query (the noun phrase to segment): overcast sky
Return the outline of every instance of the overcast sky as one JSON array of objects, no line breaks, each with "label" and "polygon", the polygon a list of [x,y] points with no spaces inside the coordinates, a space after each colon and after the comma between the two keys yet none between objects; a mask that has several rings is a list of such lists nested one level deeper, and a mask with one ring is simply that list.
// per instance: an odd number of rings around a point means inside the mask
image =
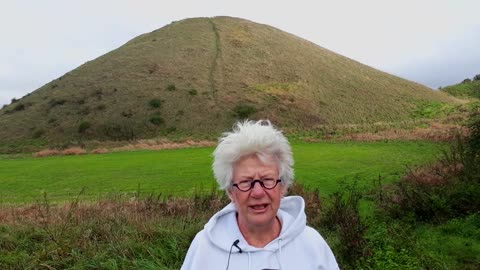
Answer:
[{"label": "overcast sky", "polygon": [[480,73],[480,0],[352,0],[348,1],[298,0],[293,1],[271,0],[245,0],[239,1],[217,0],[138,0],[134,1],[116,0],[79,0],[75,1],[55,0],[0,0],[0,105],[10,103],[11,98],[19,98],[86,62],[117,48],[136,36],[160,28],[173,21],[194,17],[229,16],[239,17],[273,26],[311,41],[323,47],[383,71],[435,88],[457,83]]}]

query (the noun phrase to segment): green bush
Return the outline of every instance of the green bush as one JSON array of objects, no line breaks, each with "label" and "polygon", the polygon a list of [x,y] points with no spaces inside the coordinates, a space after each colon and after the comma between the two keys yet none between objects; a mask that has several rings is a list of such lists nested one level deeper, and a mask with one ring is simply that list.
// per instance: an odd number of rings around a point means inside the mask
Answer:
[{"label": "green bush", "polygon": [[149,105],[153,108],[160,108],[163,102],[162,100],[158,99],[152,99],[149,101]]},{"label": "green bush", "polygon": [[64,99],[57,99],[53,98],[55,99],[51,99],[48,103],[51,109],[52,108],[56,106],[62,105],[66,103],[66,100]]},{"label": "green bush", "polygon": [[370,256],[361,257],[354,269],[423,269],[422,264],[419,260],[418,253],[414,244],[413,235],[413,230],[411,227],[401,223],[389,223],[380,222],[373,224],[366,237],[370,252]]},{"label": "green bush", "polygon": [[136,138],[135,126],[134,123],[133,123],[129,121],[125,121],[127,122],[111,122],[101,125],[99,129],[102,134],[108,139],[118,141],[126,140],[127,141],[132,140]]},{"label": "green bush", "polygon": [[176,90],[176,86],[173,84],[169,84],[166,88],[167,91],[175,91]]},{"label": "green bush", "polygon": [[433,222],[440,222],[452,218],[471,214],[480,211],[480,119],[478,111],[472,115],[469,127],[471,132],[469,137],[457,137],[456,141],[452,142],[449,150],[444,152],[443,157],[437,164],[415,170],[406,175],[400,182],[392,184],[387,188],[379,189],[377,196],[377,201],[380,211],[395,219],[403,219],[412,221]]},{"label": "green bush", "polygon": [[194,96],[196,96],[198,94],[196,89],[191,89],[188,91],[189,95]]},{"label": "green bush", "polygon": [[158,126],[159,125],[165,124],[164,123],[163,117],[162,119],[159,115],[154,115],[150,117],[149,122],[153,124]]},{"label": "green bush", "polygon": [[250,105],[244,104],[239,104],[233,109],[234,115],[237,118],[242,119],[246,119],[248,118],[257,111],[256,108]]},{"label": "green bush", "polygon": [[334,231],[341,243],[334,248],[340,262],[344,268],[349,265],[353,270],[358,260],[368,254],[367,243],[364,236],[368,226],[361,220],[359,209],[359,205],[362,195],[357,186],[358,179],[355,179],[353,183],[349,185],[342,183],[343,188],[329,196],[328,203],[324,205],[320,222],[320,226],[330,231]]},{"label": "green bush", "polygon": [[21,104],[17,104],[13,109],[13,111],[21,111],[25,109],[25,105],[20,103]]},{"label": "green bush", "polygon": [[83,122],[81,122],[78,128],[78,133],[83,133],[88,129],[90,128],[91,124],[89,122],[85,121]]},{"label": "green bush", "polygon": [[32,138],[39,138],[44,134],[44,130],[43,129],[39,129],[37,130],[33,133]]}]

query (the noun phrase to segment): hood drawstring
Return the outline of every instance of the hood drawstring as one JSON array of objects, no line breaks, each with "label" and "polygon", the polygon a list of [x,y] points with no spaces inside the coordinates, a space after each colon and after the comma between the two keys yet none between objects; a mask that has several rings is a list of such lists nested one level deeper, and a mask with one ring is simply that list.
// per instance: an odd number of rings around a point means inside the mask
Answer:
[{"label": "hood drawstring", "polygon": [[240,243],[239,239],[238,239],[234,241],[231,246],[230,249],[228,257],[226,270],[230,269],[229,268],[230,257],[232,252],[232,248],[235,247],[239,250],[239,253],[242,253],[243,252],[241,248],[238,245],[239,241]]},{"label": "hood drawstring", "polygon": [[278,252],[275,253],[276,255],[279,266],[279,269],[283,269],[282,264],[282,246],[281,244],[282,238],[279,238],[277,242],[278,246]]}]

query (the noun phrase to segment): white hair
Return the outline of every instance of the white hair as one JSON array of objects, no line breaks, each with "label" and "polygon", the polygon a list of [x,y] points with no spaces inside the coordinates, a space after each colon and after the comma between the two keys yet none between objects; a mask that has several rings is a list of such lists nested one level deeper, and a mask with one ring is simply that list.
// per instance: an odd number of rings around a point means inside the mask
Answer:
[{"label": "white hair", "polygon": [[227,189],[231,187],[234,163],[244,157],[251,155],[256,155],[263,161],[265,156],[272,157],[277,163],[279,173],[279,177],[282,181],[283,185],[287,188],[292,184],[294,175],[293,168],[293,160],[291,148],[288,141],[282,133],[282,132],[273,127],[269,120],[251,121],[247,120],[243,122],[237,122],[234,126],[232,132],[225,132],[219,139],[219,144],[213,153],[214,159],[212,167],[216,180],[219,185],[220,189]]}]

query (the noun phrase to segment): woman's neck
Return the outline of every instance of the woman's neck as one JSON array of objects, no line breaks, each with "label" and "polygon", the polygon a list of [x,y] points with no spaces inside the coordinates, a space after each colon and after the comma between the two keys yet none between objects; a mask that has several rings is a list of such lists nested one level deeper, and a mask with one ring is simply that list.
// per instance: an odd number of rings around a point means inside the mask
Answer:
[{"label": "woman's neck", "polygon": [[281,231],[281,224],[277,216],[271,223],[261,226],[248,226],[237,217],[237,223],[239,227],[240,231],[245,239],[249,245],[259,248],[263,248],[264,247],[273,240],[278,237]]}]

